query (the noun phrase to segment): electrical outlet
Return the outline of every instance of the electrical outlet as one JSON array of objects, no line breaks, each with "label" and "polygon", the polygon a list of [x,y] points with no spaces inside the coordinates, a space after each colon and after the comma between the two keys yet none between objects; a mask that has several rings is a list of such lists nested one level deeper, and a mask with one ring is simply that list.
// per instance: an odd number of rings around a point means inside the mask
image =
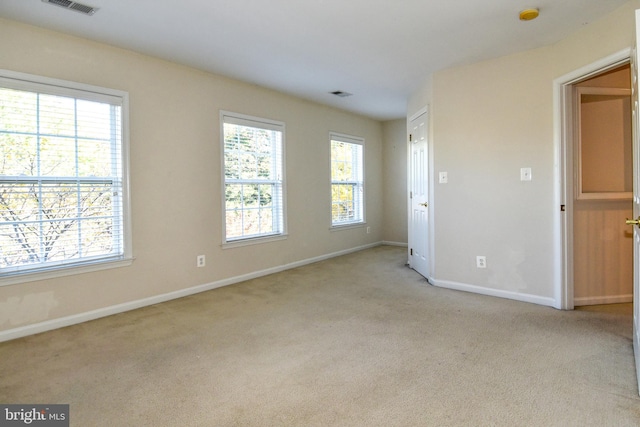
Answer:
[{"label": "electrical outlet", "polygon": [[484,256],[477,256],[476,258],[476,262],[477,268],[486,268],[486,257]]},{"label": "electrical outlet", "polygon": [[206,263],[206,260],[205,255],[198,255],[197,258],[197,267],[205,267]]}]

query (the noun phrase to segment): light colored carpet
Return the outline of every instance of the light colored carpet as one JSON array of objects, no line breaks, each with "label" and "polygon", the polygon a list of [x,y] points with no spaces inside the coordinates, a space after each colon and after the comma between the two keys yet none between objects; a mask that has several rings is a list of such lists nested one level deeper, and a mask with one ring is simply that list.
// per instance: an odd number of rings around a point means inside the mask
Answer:
[{"label": "light colored carpet", "polygon": [[535,305],[436,288],[405,266],[407,249],[383,246],[189,297],[26,338],[0,344],[0,403],[70,403],[71,426],[639,426],[640,406],[633,363],[631,305],[564,312]]}]

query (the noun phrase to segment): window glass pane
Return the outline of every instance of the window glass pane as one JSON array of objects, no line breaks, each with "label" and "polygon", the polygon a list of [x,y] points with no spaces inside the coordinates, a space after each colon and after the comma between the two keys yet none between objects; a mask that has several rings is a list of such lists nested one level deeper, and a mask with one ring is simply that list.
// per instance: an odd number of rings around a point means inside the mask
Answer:
[{"label": "window glass pane", "polygon": [[40,171],[38,175],[45,176],[65,176],[70,177],[76,175],[76,140],[73,138],[51,137],[41,137],[39,140],[39,159],[38,166]]},{"label": "window glass pane", "polygon": [[257,167],[256,154],[252,152],[243,152],[240,154],[241,170],[240,177],[243,179],[248,179],[257,178]]},{"label": "window glass pane", "polygon": [[272,209],[264,208],[260,210],[260,228],[262,232],[271,232],[274,228],[273,218],[274,216],[274,212]]},{"label": "window glass pane", "polygon": [[[74,221],[65,221],[55,222],[53,221],[46,224],[44,231],[47,236],[46,243],[43,247],[43,251],[42,256],[39,262],[53,262],[74,261],[80,259],[79,224]],[[61,228],[65,230],[64,234],[58,233]]]},{"label": "window glass pane", "polygon": [[114,166],[111,156],[111,142],[107,140],[92,140],[80,139],[77,141],[78,159],[78,175],[86,177],[105,177],[110,176]]},{"label": "window glass pane", "polygon": [[260,213],[258,209],[246,207],[243,210],[243,226],[242,235],[253,236],[261,234],[260,231]]},{"label": "window glass pane", "polygon": [[33,133],[37,132],[37,115],[35,106],[37,102],[37,94],[5,88],[0,88],[0,127],[8,131]]},{"label": "window glass pane", "polygon": [[237,151],[225,151],[224,155],[225,159],[224,161],[225,165],[225,177],[229,178],[240,179],[240,157]]},{"label": "window glass pane", "polygon": [[12,176],[23,175],[32,176],[37,175],[37,139],[33,136],[23,135],[8,133],[0,133],[0,151],[2,155],[0,162],[0,175],[5,175]]},{"label": "window glass pane", "polygon": [[346,221],[353,220],[355,212],[354,209],[354,185],[348,185],[332,184],[332,214],[334,221]]},{"label": "window glass pane", "polygon": [[244,207],[249,208],[254,208],[259,206],[259,192],[258,190],[259,186],[254,184],[249,184],[244,186],[244,192],[243,197],[244,203]]},{"label": "window glass pane", "polygon": [[273,163],[273,158],[269,152],[265,155],[257,155],[256,158],[256,177],[262,179],[269,179],[274,176],[274,171],[275,169]]},{"label": "window glass pane", "polygon": [[81,100],[77,100],[77,136],[84,138],[88,138],[100,140],[109,140],[113,129],[113,123],[111,119],[111,110],[112,106],[108,104]]},{"label": "window glass pane", "polygon": [[113,218],[107,216],[96,220],[86,220],[80,225],[82,226],[80,238],[81,248],[82,254],[87,257],[98,256],[102,254],[112,252],[115,242],[109,230],[113,228]]},{"label": "window glass pane", "polygon": [[[25,221],[38,219],[40,205],[37,191],[39,187],[35,184],[31,183],[18,183],[0,182],[0,201],[3,212],[3,220],[10,218],[14,221]],[[11,222],[7,225],[13,225]]]},{"label": "window glass pane", "polygon": [[259,202],[260,206],[265,207],[273,207],[273,198],[275,187],[275,185],[267,185],[263,184],[258,186],[259,190]]},{"label": "window glass pane", "polygon": [[233,240],[231,239],[242,237],[243,233],[242,220],[242,213],[243,213],[241,209],[235,209],[231,210],[227,210],[225,220],[226,218],[226,235],[228,240]]},{"label": "window glass pane", "polygon": [[71,98],[41,94],[38,98],[39,132],[44,135],[57,135],[72,136],[76,134],[75,129],[75,100]]},{"label": "window glass pane", "polygon": [[226,209],[234,209],[241,208],[243,202],[242,198],[243,194],[243,184],[227,184],[225,187],[225,191]]}]

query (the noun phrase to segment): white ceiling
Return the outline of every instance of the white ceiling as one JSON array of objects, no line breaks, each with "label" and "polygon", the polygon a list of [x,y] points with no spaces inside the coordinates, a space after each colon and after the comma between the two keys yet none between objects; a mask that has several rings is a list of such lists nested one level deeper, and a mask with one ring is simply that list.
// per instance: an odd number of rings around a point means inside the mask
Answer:
[{"label": "white ceiling", "polygon": [[[0,0],[0,16],[114,45],[180,63],[383,120],[405,117],[408,97],[422,84],[427,75],[444,68],[491,58],[555,43],[583,26],[614,10],[629,0],[260,0],[79,0],[84,4],[100,8],[94,16],[88,16],[35,0]],[[540,16],[536,21],[524,22],[518,20],[519,10],[539,7]],[[353,93],[351,97],[341,98],[328,93],[337,90]]]}]

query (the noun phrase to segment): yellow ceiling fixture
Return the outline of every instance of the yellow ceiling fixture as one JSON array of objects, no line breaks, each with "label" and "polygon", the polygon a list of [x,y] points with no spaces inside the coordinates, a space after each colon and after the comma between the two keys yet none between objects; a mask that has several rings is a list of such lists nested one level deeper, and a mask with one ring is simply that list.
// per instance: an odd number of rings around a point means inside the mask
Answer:
[{"label": "yellow ceiling fixture", "polygon": [[529,21],[534,19],[538,17],[539,15],[539,10],[537,9],[525,9],[520,12],[519,16],[520,20],[525,21]]}]

